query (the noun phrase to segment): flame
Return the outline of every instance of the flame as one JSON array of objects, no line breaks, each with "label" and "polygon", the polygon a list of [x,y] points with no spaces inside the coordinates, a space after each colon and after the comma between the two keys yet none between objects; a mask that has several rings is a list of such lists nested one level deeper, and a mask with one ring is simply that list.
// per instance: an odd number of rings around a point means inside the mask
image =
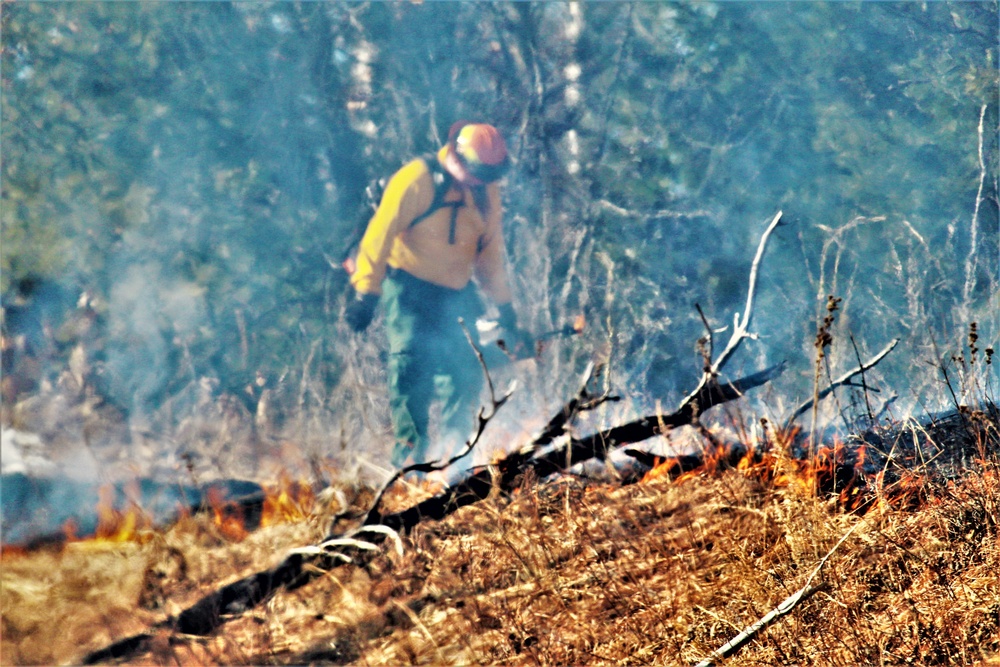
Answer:
[{"label": "flame", "polygon": [[126,487],[126,495],[130,497],[127,509],[120,510],[115,507],[116,492],[113,485],[107,484],[98,488],[98,501],[94,508],[97,519],[96,528],[92,534],[81,536],[79,523],[74,519],[67,519],[62,526],[64,543],[80,543],[96,545],[130,542],[145,543],[151,539],[153,522],[150,516],[144,512],[134,500],[138,491],[137,487]]},{"label": "flame", "polygon": [[834,498],[839,506],[849,511],[868,511],[873,505],[896,509],[913,509],[933,501],[928,492],[927,477],[909,470],[889,485],[884,484],[883,472],[865,474],[868,452],[865,445],[853,447],[840,441],[819,447],[813,456],[802,460],[788,455],[788,448],[779,441],[764,453],[738,445],[722,445],[706,450],[697,466],[689,469],[693,457],[676,457],[657,460],[656,464],[642,479],[643,484],[664,476],[671,478],[676,485],[697,477],[714,475],[730,466],[740,473],[776,488],[784,488],[802,494]]},{"label": "flame", "polygon": [[305,482],[292,480],[287,474],[282,474],[278,486],[265,489],[266,493],[261,518],[260,525],[265,526],[280,523],[300,521],[309,516],[315,503],[315,497],[311,485]]},{"label": "flame", "polygon": [[[312,515],[317,501],[313,487],[306,481],[294,480],[283,472],[277,484],[263,485],[264,497],[235,502],[225,497],[224,486],[209,486],[205,491],[203,506],[216,530],[226,539],[237,542],[244,540],[257,528],[283,523],[299,522]],[[137,480],[119,488],[110,483],[97,488],[98,499],[93,508],[93,513],[81,528],[80,518],[69,518],[63,523],[59,535],[45,537],[45,544],[77,544],[84,547],[128,543],[146,543],[167,528],[156,527],[152,516],[142,508],[142,491]],[[11,557],[33,550],[40,542],[27,546],[0,543],[0,557]],[[191,508],[179,507],[175,517],[178,521],[191,516]]]},{"label": "flame", "polygon": [[212,514],[214,524],[221,534],[227,539],[237,542],[244,540],[250,534],[243,509],[237,504],[226,501],[221,491],[215,487],[208,487],[206,494],[206,499]]},{"label": "flame", "polygon": [[672,457],[664,459],[656,465],[643,477],[642,482],[648,482],[661,477],[672,477],[675,483],[681,483],[693,478],[705,475],[712,475],[718,472],[724,462],[728,460],[733,451],[729,446],[719,445],[708,448],[704,453],[701,464],[692,469],[685,470],[685,457]]},{"label": "flame", "polygon": [[264,487],[265,494],[259,517],[251,521],[248,516],[249,512],[237,504],[226,500],[219,489],[213,487],[208,489],[207,494],[208,505],[212,512],[213,522],[221,534],[229,540],[238,542],[244,540],[257,528],[279,524],[300,521],[308,517],[312,511],[315,503],[315,494],[308,482],[292,480],[287,474],[282,474],[278,483]]},{"label": "flame", "polygon": [[573,330],[577,333],[581,333],[584,331],[586,324],[585,317],[583,312],[575,317],[572,326]]},{"label": "flame", "polygon": [[[98,521],[94,539],[98,541],[111,542],[146,541],[150,536],[148,532],[152,525],[152,518],[145,514],[134,500],[130,500],[128,509],[124,511],[117,510],[114,505],[115,495],[114,487],[110,485],[104,485],[99,490],[99,501],[96,508]],[[138,488],[131,484],[126,490],[127,495],[133,499],[138,496]]]}]

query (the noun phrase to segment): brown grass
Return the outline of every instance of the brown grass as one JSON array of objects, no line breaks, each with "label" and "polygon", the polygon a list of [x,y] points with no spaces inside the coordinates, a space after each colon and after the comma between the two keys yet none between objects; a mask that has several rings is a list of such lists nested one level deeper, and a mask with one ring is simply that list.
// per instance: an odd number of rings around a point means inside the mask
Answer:
[{"label": "brown grass", "polygon": [[[384,554],[365,567],[341,566],[296,591],[282,591],[265,604],[227,622],[210,638],[161,632],[132,664],[608,664],[694,664],[798,589],[828,551],[851,530],[820,573],[824,588],[741,649],[733,665],[1000,664],[1000,468],[984,461],[958,482],[921,480],[920,503],[878,502],[863,516],[845,513],[835,502],[814,498],[805,485],[778,487],[734,470],[675,483],[664,479],[622,488],[567,477],[542,485],[529,479],[512,498],[497,497],[464,509],[447,520],[418,527],[405,542],[405,555]],[[115,639],[141,631],[222,584],[277,563],[289,549],[319,540],[326,525],[319,513],[308,520],[261,529],[242,542],[230,542],[205,518],[187,519],[142,544],[78,543],[60,550],[4,557],[2,584],[3,665],[70,663]]]}]

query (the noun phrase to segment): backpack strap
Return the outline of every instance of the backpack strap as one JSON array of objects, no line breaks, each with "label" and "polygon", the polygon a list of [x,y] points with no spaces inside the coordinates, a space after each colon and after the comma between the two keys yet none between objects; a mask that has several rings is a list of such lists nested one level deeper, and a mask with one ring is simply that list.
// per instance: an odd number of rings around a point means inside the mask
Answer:
[{"label": "backpack strap", "polygon": [[455,244],[456,223],[458,210],[464,205],[464,201],[444,202],[445,198],[454,181],[454,177],[446,170],[442,166],[434,153],[430,153],[421,156],[430,173],[434,187],[434,194],[431,204],[427,210],[413,219],[407,229],[411,229],[441,208],[448,207],[452,209],[450,218],[449,237],[449,245]]}]

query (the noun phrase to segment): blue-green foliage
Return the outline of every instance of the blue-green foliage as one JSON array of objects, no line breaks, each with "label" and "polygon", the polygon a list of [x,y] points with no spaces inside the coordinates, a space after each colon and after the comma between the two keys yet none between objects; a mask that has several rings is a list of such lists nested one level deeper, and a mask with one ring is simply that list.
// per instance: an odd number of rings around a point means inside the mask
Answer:
[{"label": "blue-green foliage", "polygon": [[[694,303],[723,325],[742,304],[749,261],[764,223],[779,208],[791,224],[780,229],[763,273],[756,329],[768,337],[756,354],[773,359],[808,356],[815,316],[829,290],[844,296],[843,323],[872,350],[898,334],[922,344],[978,317],[984,339],[997,336],[997,3],[456,3],[5,3],[2,72],[2,289],[8,302],[39,303],[55,289],[63,304],[44,315],[55,332],[68,320],[77,293],[89,293],[100,323],[88,342],[105,393],[125,408],[147,408],[198,377],[213,377],[238,394],[259,373],[272,378],[299,371],[317,340],[331,385],[340,372],[334,328],[346,277],[335,266],[361,217],[364,185],[435,145],[456,118],[482,118],[506,132],[517,164],[507,190],[508,244],[523,318],[540,330],[585,307],[595,324],[613,321],[629,380],[658,396],[686,388],[699,367],[691,347],[702,328]],[[56,334],[55,369],[77,340]],[[981,180],[985,189],[975,226],[971,223]]]}]

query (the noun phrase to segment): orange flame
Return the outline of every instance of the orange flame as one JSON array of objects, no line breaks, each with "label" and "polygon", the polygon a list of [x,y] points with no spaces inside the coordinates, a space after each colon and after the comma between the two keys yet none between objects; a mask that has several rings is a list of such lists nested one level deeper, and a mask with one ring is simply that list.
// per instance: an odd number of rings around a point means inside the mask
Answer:
[{"label": "orange flame", "polygon": [[214,487],[209,489],[207,493],[208,504],[213,514],[213,523],[226,538],[237,542],[246,539],[255,528],[303,520],[309,516],[315,504],[315,495],[310,485],[306,482],[293,480],[283,473],[278,484],[264,487],[265,494],[258,523],[250,526],[246,511],[238,505],[224,499],[221,492]]},{"label": "orange flame", "polygon": [[716,474],[722,466],[723,462],[729,459],[732,449],[724,444],[707,449],[702,458],[702,462],[698,467],[684,471],[684,457],[674,457],[666,458],[656,465],[643,477],[642,482],[648,482],[663,476],[672,477],[675,483],[680,483],[699,476]]},{"label": "orange flame", "polygon": [[[67,519],[61,527],[65,543],[87,542],[96,544],[109,543],[138,542],[143,543],[151,539],[152,520],[138,505],[134,500],[130,500],[128,509],[122,510],[116,509],[115,504],[116,491],[113,485],[107,484],[98,488],[98,501],[95,507],[97,525],[92,535],[80,536],[80,527],[75,519]],[[129,488],[125,490],[133,499],[138,490]]]},{"label": "orange flame", "polygon": [[868,451],[863,444],[854,449],[839,440],[830,445],[819,447],[814,456],[804,459],[791,458],[780,445],[762,453],[750,448],[737,460],[736,446],[724,445],[708,449],[702,456],[699,466],[685,471],[684,464],[691,465],[690,457],[677,457],[657,460],[657,464],[643,476],[642,483],[666,476],[678,484],[697,477],[716,475],[730,463],[740,473],[776,488],[788,488],[804,494],[828,496],[835,499],[840,506],[850,511],[868,511],[872,506],[881,505],[898,509],[915,508],[931,501],[926,484],[927,478],[915,472],[908,472],[887,487],[883,481],[883,474],[865,474]]},{"label": "orange flame", "polygon": [[584,314],[581,313],[575,317],[572,327],[575,332],[580,333],[584,331],[586,323]]},{"label": "orange flame", "polygon": [[[279,483],[264,487],[264,500],[253,509],[245,507],[240,503],[227,500],[222,487],[210,486],[205,490],[205,504],[216,529],[226,539],[237,542],[245,539],[259,527],[299,521],[309,517],[315,508],[316,496],[309,482],[292,480],[287,474],[281,474]],[[82,535],[79,521],[73,518],[67,519],[61,527],[61,539],[54,537],[53,542],[59,544],[77,543],[94,545],[133,542],[144,543],[154,538],[156,529],[152,516],[141,508],[141,492],[136,481],[124,487],[125,506],[122,510],[122,493],[111,483],[98,488],[98,500],[95,506],[96,527]],[[20,553],[27,553],[31,548],[22,548],[14,545],[0,544],[0,556],[13,557]],[[190,516],[190,509],[179,508],[178,519]]]},{"label": "orange flame", "polygon": [[[147,536],[141,533],[152,527],[152,520],[132,501],[129,508],[123,512],[114,508],[115,490],[111,485],[104,485],[99,490],[99,501],[96,508],[98,522],[94,538],[99,541],[112,542],[143,541]],[[133,498],[137,496],[137,489],[126,489]]]},{"label": "orange flame", "polygon": [[265,489],[266,493],[261,518],[261,526],[273,525],[279,523],[300,521],[308,517],[312,510],[315,503],[315,496],[311,487],[307,482],[291,480],[287,474],[282,474],[278,486]]},{"label": "orange flame", "polygon": [[206,494],[209,507],[212,512],[214,524],[222,535],[232,541],[238,542],[243,540],[251,533],[247,528],[245,517],[241,507],[225,500],[221,491],[215,487],[209,487]]}]

